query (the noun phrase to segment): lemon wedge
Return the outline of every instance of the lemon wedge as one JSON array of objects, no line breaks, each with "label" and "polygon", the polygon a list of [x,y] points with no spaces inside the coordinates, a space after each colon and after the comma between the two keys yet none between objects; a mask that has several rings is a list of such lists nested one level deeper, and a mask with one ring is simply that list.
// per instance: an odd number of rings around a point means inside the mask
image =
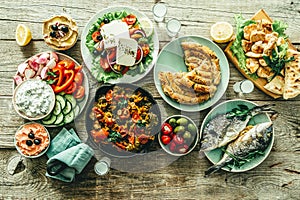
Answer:
[{"label": "lemon wedge", "polygon": [[18,45],[21,46],[25,46],[31,41],[32,37],[30,29],[25,25],[21,24],[19,24],[16,29],[16,40]]},{"label": "lemon wedge", "polygon": [[217,22],[211,26],[210,34],[213,40],[214,41],[218,43],[224,43],[229,42],[232,38],[233,34],[234,34],[232,25],[226,22]]},{"label": "lemon wedge", "polygon": [[146,18],[140,18],[142,19],[138,19],[139,23],[140,23],[141,27],[144,31],[147,37],[151,35],[153,32],[153,25],[150,19]]}]

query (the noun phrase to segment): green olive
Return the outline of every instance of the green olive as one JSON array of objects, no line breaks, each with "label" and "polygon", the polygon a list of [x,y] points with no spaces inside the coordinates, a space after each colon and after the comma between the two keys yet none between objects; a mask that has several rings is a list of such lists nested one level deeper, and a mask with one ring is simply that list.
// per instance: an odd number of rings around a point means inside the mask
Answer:
[{"label": "green olive", "polygon": [[179,118],[176,123],[179,125],[186,126],[188,124],[188,120],[185,118]]},{"label": "green olive", "polygon": [[174,118],[170,118],[172,119],[168,119],[170,120],[168,121],[171,126],[174,127],[176,126],[176,119]]},{"label": "green olive", "polygon": [[190,131],[192,133],[196,133],[197,131],[197,127],[196,129],[195,125],[190,123],[189,125],[188,123],[188,131]]},{"label": "green olive", "polygon": [[186,140],[190,140],[192,138],[192,134],[188,131],[185,131],[183,135],[183,138]]},{"label": "green olive", "polygon": [[185,131],[185,127],[183,126],[177,126],[176,128],[175,126],[174,132],[175,134],[179,134],[184,132]]}]

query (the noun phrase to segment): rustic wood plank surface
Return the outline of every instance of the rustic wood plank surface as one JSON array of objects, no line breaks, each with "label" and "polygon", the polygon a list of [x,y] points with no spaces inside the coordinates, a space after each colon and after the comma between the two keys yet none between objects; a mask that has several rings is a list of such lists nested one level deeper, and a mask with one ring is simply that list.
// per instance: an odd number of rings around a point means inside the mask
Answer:
[{"label": "rustic wood plank surface", "polygon": [[[77,175],[74,183],[65,183],[45,177],[47,156],[36,159],[26,159],[18,172],[11,176],[7,171],[7,165],[10,157],[18,154],[15,148],[13,139],[16,129],[25,122],[14,110],[12,104],[12,94],[13,88],[12,77],[16,72],[16,67],[28,58],[39,52],[51,50],[43,41],[42,26],[44,20],[56,14],[68,14],[78,23],[80,35],[88,20],[98,11],[107,7],[117,5],[131,6],[145,13],[149,18],[153,19],[151,8],[156,1],[122,0],[111,1],[79,0],[66,1],[54,0],[50,1],[42,0],[22,0],[8,1],[1,1],[0,10],[0,102],[0,199],[300,199],[300,121],[300,97],[287,101],[280,99],[275,100],[255,88],[253,92],[244,97],[258,104],[276,103],[275,109],[280,113],[274,124],[275,132],[275,143],[269,156],[263,163],[254,169],[241,173],[234,173],[221,171],[207,178],[203,177],[205,171],[211,164],[208,159],[198,154],[199,146],[189,155],[173,160],[162,153],[160,157],[150,163],[154,165],[161,166],[169,162],[171,163],[153,172],[135,173],[111,169],[108,175],[100,177],[94,173],[93,167],[97,159],[102,155],[98,151],[81,174]],[[209,38],[210,26],[218,21],[226,21],[234,25],[234,14],[242,13],[246,18],[252,17],[261,7],[269,14],[271,18],[287,22],[289,26],[286,32],[296,48],[300,49],[300,2],[296,0],[284,1],[276,0],[263,2],[258,0],[246,1],[224,0],[217,1],[199,0],[180,0],[176,1],[166,0],[168,11],[166,18],[177,17],[182,23],[182,28],[179,35],[198,35]],[[163,119],[172,114],[188,114],[194,119],[199,127],[202,121],[210,109],[194,113],[187,113],[181,112],[169,106],[160,96],[153,82],[153,69],[146,77],[137,84],[148,89],[158,102],[161,110]],[[29,45],[20,48],[15,42],[15,27],[21,23],[25,24],[31,29],[33,38]],[[220,101],[238,98],[232,88],[234,83],[244,78],[230,62],[230,81],[226,92]],[[75,127],[83,142],[86,137],[83,113],[75,123],[69,124],[67,128]],[[160,49],[171,40],[167,35],[163,23],[155,24],[160,42]],[[71,50],[62,52],[74,58],[79,62],[83,62],[80,49],[81,38]],[[95,89],[98,85],[86,69],[89,79],[90,89]],[[55,136],[60,129],[56,128],[49,128],[51,137]],[[220,48],[225,49],[226,44],[219,44]]]}]

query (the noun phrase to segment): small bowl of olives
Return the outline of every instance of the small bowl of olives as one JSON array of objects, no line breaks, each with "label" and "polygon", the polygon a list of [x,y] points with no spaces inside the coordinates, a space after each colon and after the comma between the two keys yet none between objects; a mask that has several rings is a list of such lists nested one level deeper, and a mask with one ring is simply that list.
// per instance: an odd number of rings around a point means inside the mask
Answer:
[{"label": "small bowl of olives", "polygon": [[14,141],[16,148],[21,155],[27,158],[37,158],[43,155],[48,149],[50,145],[50,135],[47,129],[41,124],[34,122],[28,122],[19,127],[15,135]]},{"label": "small bowl of olives", "polygon": [[186,155],[192,151],[196,146],[198,142],[199,138],[199,132],[197,127],[193,120],[186,116],[182,115],[174,115],[167,118],[162,124],[160,132],[158,134],[158,140],[161,147],[169,154],[175,156],[181,156]]}]

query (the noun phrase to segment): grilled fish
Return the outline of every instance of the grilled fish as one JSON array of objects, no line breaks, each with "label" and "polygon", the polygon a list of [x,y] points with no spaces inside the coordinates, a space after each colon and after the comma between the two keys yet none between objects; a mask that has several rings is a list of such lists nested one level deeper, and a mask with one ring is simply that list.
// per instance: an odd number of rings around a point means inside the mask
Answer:
[{"label": "grilled fish", "polygon": [[263,113],[273,113],[276,111],[271,110],[271,105],[257,106],[249,110],[241,116],[230,117],[230,113],[221,114],[217,116],[208,123],[205,127],[203,133],[203,137],[201,141],[201,146],[200,151],[209,151],[221,147],[225,146],[238,137],[240,132],[246,127],[251,118],[258,114]]},{"label": "grilled fish", "polygon": [[205,172],[205,176],[209,176],[208,175],[217,171],[227,164],[233,161],[233,159],[242,160],[240,159],[246,158],[249,153],[254,152],[258,150],[265,150],[268,145],[271,137],[272,129],[272,122],[266,122],[264,123],[258,124],[253,127],[252,128],[241,135],[233,142],[228,145],[224,154],[222,158],[219,162],[212,166],[206,171]]}]

